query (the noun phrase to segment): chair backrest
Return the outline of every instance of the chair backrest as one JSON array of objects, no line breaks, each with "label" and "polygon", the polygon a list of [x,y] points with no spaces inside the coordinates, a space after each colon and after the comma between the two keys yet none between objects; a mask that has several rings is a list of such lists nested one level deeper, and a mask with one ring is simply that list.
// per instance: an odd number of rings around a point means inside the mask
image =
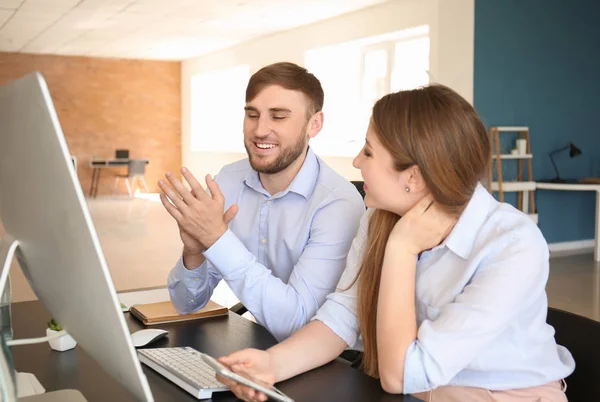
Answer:
[{"label": "chair backrest", "polygon": [[128,175],[129,177],[138,176],[142,176],[145,174],[146,160],[135,159],[134,160],[130,160],[128,163]]},{"label": "chair backrest", "polygon": [[547,321],[556,331],[555,336],[556,342],[569,350],[575,359],[576,367],[574,373],[566,379],[567,385],[567,395],[569,402],[600,401],[600,322],[583,317],[578,315],[549,307]]},{"label": "chair backrest", "polygon": [[127,149],[117,149],[115,152],[115,158],[118,159],[129,159],[129,150]]},{"label": "chair backrest", "polygon": [[351,181],[352,185],[353,183],[363,198],[363,200],[365,196],[364,187],[364,182],[362,181]]}]

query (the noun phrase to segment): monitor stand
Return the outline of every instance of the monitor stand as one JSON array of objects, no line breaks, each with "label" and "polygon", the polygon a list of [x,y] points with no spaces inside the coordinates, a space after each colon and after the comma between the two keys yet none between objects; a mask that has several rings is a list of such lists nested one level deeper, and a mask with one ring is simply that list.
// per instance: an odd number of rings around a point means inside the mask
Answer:
[{"label": "monitor stand", "polygon": [[[2,292],[6,284],[11,264],[20,243],[9,235],[5,233],[0,243],[0,292]],[[87,402],[84,396],[78,391],[74,390],[61,390],[20,398],[19,397],[18,402]]]},{"label": "monitor stand", "polygon": [[0,240],[0,293],[4,290],[8,277],[11,264],[16,251],[19,245],[19,242],[6,233]]}]

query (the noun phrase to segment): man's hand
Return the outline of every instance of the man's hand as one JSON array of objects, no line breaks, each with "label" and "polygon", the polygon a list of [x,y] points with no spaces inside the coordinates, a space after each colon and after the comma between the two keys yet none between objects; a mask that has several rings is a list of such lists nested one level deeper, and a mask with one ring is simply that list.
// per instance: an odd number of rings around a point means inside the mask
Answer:
[{"label": "man's hand", "polygon": [[205,260],[203,253],[204,249],[200,242],[195,239],[189,234],[179,226],[180,234],[184,246],[182,254],[182,259],[184,267],[189,270],[193,270],[197,268],[202,265]]},{"label": "man's hand", "polygon": [[186,168],[182,168],[181,172],[191,187],[191,191],[186,188],[181,181],[168,171],[165,175],[173,187],[169,186],[163,179],[157,183],[163,191],[160,195],[161,201],[171,216],[177,221],[184,246],[184,250],[192,254],[200,254],[214,244],[225,232],[228,224],[233,218],[237,212],[238,207],[234,204],[223,214],[224,198],[216,182],[207,174],[206,182],[212,196],[206,192],[190,172]]},{"label": "man's hand", "polygon": [[193,237],[188,233],[178,224],[181,239],[183,243],[184,247],[184,254],[194,255],[198,254],[202,254],[205,250],[200,242]]}]

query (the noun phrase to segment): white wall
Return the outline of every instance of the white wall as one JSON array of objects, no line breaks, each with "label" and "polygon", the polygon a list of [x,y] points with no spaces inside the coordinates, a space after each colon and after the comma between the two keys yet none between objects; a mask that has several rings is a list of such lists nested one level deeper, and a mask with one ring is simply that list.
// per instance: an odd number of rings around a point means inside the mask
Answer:
[{"label": "white wall", "polygon": [[474,53],[474,0],[439,0],[431,3],[430,12],[430,72],[435,81],[453,88],[472,104],[473,99]]},{"label": "white wall", "polygon": [[[182,162],[199,178],[208,173],[216,174],[223,165],[244,158],[246,154],[194,152],[190,151],[190,81],[194,74],[246,64],[250,66],[251,74],[265,65],[280,61],[288,61],[303,65],[305,51],[313,48],[345,42],[401,30],[422,25],[430,25],[430,72],[435,81],[450,86],[472,103],[473,95],[474,0],[394,0],[386,3],[307,26],[254,40],[219,52],[183,62],[182,67]],[[352,158],[340,157],[322,157],[329,165],[349,180],[360,180],[360,173],[351,166]]]}]

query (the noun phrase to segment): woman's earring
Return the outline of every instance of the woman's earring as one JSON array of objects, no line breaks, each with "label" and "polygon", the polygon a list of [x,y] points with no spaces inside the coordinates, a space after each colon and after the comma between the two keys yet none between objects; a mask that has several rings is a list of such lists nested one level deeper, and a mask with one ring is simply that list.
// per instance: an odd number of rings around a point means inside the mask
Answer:
[{"label": "woman's earring", "polygon": [[410,192],[410,188],[407,186],[405,189],[405,190],[408,194]]}]

